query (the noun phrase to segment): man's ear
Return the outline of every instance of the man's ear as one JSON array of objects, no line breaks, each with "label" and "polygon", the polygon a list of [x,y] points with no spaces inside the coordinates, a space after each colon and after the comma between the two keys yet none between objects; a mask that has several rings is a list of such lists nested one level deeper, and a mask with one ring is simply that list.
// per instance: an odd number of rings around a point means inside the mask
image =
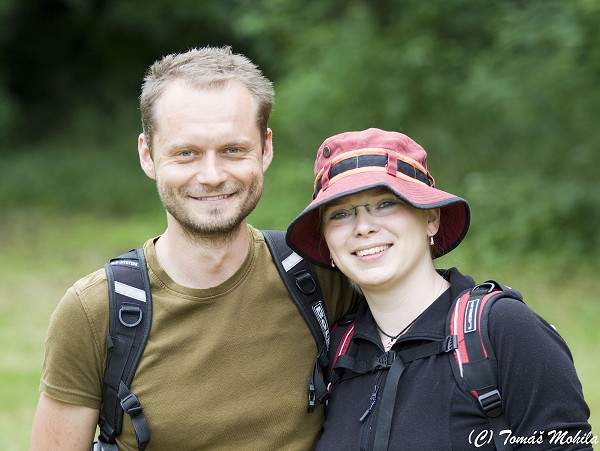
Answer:
[{"label": "man's ear", "polygon": [[144,133],[141,133],[138,138],[138,151],[140,163],[141,167],[148,177],[152,179],[156,179],[154,164],[147,140]]},{"label": "man's ear", "polygon": [[267,128],[267,135],[264,144],[262,154],[262,169],[264,174],[270,165],[272,161],[273,157],[273,153],[272,130],[269,128]]}]

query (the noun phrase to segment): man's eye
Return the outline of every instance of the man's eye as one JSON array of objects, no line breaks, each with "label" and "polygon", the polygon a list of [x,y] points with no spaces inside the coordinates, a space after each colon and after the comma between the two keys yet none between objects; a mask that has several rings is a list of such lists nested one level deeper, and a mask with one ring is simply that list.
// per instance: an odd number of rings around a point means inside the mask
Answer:
[{"label": "man's eye", "polygon": [[227,148],[225,152],[225,153],[230,154],[237,154],[242,152],[241,149],[234,147],[230,148]]},{"label": "man's eye", "polygon": [[189,150],[184,150],[179,153],[179,157],[180,156],[185,158],[190,157],[194,154],[193,151]]}]

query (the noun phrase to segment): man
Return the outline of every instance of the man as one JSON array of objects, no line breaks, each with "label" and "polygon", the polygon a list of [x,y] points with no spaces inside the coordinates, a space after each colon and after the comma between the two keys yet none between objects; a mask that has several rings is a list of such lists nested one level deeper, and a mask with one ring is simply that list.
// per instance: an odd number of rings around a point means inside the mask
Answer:
[{"label": "man", "polygon": [[[144,250],[148,264],[153,300],[152,329],[131,388],[141,402],[152,434],[148,450],[304,450],[312,448],[321,428],[323,412],[307,413],[307,381],[315,354],[315,344],[309,330],[279,276],[260,232],[247,224],[246,217],[254,209],[262,193],[263,177],[273,158],[272,133],[267,124],[273,101],[272,85],[252,62],[227,48],[197,48],[185,53],[166,56],[151,66],[144,81],[140,103],[143,131],[138,140],[139,159],[144,172],[156,181],[158,192],[167,214],[167,229],[160,237],[146,241]],[[90,450],[99,416],[108,326],[108,289],[104,269],[79,280],[69,289],[52,316],[47,337],[40,398],[32,430],[32,450]],[[342,315],[355,300],[340,274],[320,269],[319,275],[330,320]],[[134,430],[126,415],[117,443],[120,450],[137,450]]]}]

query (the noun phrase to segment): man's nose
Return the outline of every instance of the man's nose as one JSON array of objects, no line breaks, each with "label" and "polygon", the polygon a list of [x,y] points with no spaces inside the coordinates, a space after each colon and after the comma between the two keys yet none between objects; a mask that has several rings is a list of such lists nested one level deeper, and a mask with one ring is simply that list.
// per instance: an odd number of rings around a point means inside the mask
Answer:
[{"label": "man's nose", "polygon": [[216,186],[221,184],[226,180],[227,176],[223,163],[220,159],[219,156],[212,152],[206,154],[198,163],[196,179],[199,183],[207,185]]}]

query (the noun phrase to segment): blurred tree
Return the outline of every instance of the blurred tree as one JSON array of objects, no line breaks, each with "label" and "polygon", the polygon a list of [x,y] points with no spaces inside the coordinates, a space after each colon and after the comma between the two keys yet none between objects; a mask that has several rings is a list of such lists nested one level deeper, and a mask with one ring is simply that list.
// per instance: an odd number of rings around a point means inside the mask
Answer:
[{"label": "blurred tree", "polygon": [[55,128],[68,123],[82,105],[94,105],[100,116],[110,117],[124,99],[135,99],[139,93],[141,79],[147,66],[162,54],[205,45],[233,45],[238,52],[252,54],[251,44],[236,33],[231,8],[238,4],[236,0],[200,3],[191,0],[171,1],[107,0],[34,0],[23,2],[16,0],[5,0],[0,16],[7,25],[0,36],[0,93],[6,101],[0,108],[0,128],[8,131],[0,139],[7,143],[38,141]]},{"label": "blurred tree", "polygon": [[[6,25],[0,32],[0,143],[0,155],[9,153],[8,138],[14,143],[40,138],[75,119],[90,117],[88,126],[67,125],[72,140],[79,128],[87,134],[115,134],[115,115],[124,102],[132,117],[143,71],[159,55],[196,46],[229,44],[256,61],[276,84],[277,98],[272,121],[279,158],[311,162],[315,150],[325,137],[341,131],[374,126],[406,132],[432,152],[432,170],[444,187],[462,193],[475,205],[473,234],[484,248],[500,248],[516,241],[523,251],[556,246],[573,255],[600,253],[600,239],[594,232],[600,225],[600,191],[595,173],[600,161],[600,131],[595,123],[600,114],[600,3],[595,0],[509,0],[494,2],[487,0],[388,0],[381,2],[366,0],[254,0],[224,0],[216,2],[149,0],[5,0],[0,7],[0,17]],[[477,222],[501,217],[504,221],[480,228]]]},{"label": "blurred tree", "polygon": [[245,16],[255,28],[261,17],[289,18],[273,26],[264,21],[264,35],[282,40],[292,50],[281,55],[281,65],[289,69],[278,81],[278,100],[287,110],[277,110],[274,120],[277,130],[285,130],[286,141],[282,147],[291,155],[311,156],[324,137],[345,130],[375,126],[407,132],[435,154],[433,170],[443,185],[465,195],[474,205],[474,238],[478,248],[495,258],[509,249],[540,256],[540,249],[572,260],[600,254],[600,239],[594,231],[600,226],[600,187],[595,174],[599,161],[600,130],[594,124],[600,112],[599,34],[600,4],[590,1],[539,0],[495,2],[473,0],[387,1],[384,7],[380,3],[356,0],[347,2],[319,2],[300,10],[296,2],[263,2],[261,8]]}]

